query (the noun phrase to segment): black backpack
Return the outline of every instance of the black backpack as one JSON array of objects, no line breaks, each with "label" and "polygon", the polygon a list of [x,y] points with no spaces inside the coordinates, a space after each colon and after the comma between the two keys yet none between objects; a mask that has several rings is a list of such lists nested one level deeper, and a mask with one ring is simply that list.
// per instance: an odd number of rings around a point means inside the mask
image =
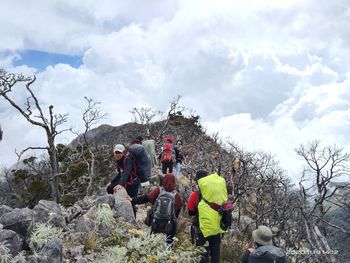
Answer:
[{"label": "black backpack", "polygon": [[266,245],[258,247],[254,252],[250,253],[249,259],[249,263],[287,263],[286,254],[284,250],[275,246],[271,245]]},{"label": "black backpack", "polygon": [[151,226],[152,226],[152,231],[158,233],[169,233],[176,222],[175,208],[174,203],[175,205],[175,201],[176,191],[170,192],[165,191],[163,187],[160,187],[160,192],[157,198],[153,207],[153,218]]},{"label": "black backpack", "polygon": [[128,149],[129,154],[134,158],[136,164],[137,170],[137,174],[141,182],[141,183],[149,181],[149,179],[151,176],[151,160],[149,154],[148,154],[143,146],[139,144],[132,144]]}]

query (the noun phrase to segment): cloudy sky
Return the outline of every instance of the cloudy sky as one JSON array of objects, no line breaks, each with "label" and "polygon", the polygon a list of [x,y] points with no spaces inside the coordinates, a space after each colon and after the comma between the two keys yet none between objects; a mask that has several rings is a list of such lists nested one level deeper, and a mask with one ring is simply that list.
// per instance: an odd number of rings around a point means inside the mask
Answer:
[{"label": "cloudy sky", "polygon": [[[1,0],[0,5],[2,12],[0,19],[0,67],[9,71],[38,76],[33,88],[44,107],[53,104],[56,113],[69,113],[69,124],[82,131],[81,113],[85,106],[84,95],[100,102],[102,111],[110,115],[100,123],[117,125],[131,121],[130,109],[135,106],[149,106],[165,111],[171,99],[179,93],[183,105],[194,110],[199,114],[209,133],[219,131],[223,138],[236,142],[247,150],[264,150],[272,153],[292,178],[301,168],[301,163],[297,162],[294,148],[313,139],[320,139],[323,145],[334,144],[350,149],[350,7],[347,0],[248,0],[244,1],[232,0],[150,0],[146,1],[126,0],[74,0],[34,0],[30,1],[12,0]],[[5,100],[0,98],[0,123],[5,136],[0,145],[0,166],[9,166],[16,158],[14,151],[30,145],[45,145],[45,135],[41,129],[30,127],[19,114],[12,109]],[[18,91],[12,95],[22,104],[26,97],[19,87]],[[57,140],[68,143],[74,136],[66,133]]]}]

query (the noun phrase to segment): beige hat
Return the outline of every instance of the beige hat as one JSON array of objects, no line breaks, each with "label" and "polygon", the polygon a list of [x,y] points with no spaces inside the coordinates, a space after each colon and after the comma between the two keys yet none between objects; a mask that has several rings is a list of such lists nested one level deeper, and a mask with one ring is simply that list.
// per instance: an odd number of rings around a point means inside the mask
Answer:
[{"label": "beige hat", "polygon": [[272,236],[273,236],[272,232],[270,228],[266,226],[261,225],[257,227],[259,228],[255,230],[254,230],[252,234],[254,240],[257,244],[262,245],[272,245]]},{"label": "beige hat", "polygon": [[121,153],[125,151],[125,149],[124,145],[120,144],[116,144],[118,145],[115,145],[114,150],[114,152],[120,152]]}]

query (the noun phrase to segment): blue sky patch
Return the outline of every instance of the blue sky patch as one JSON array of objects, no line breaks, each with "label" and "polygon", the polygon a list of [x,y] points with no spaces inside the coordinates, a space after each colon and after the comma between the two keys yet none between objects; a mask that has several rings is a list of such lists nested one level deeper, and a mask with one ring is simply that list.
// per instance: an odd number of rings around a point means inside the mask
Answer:
[{"label": "blue sky patch", "polygon": [[82,57],[80,56],[67,55],[40,51],[32,50],[27,50],[19,52],[21,58],[14,61],[14,66],[18,66],[25,65],[38,69],[39,71],[43,71],[48,66],[52,65],[52,66],[60,63],[67,64],[75,68],[79,67],[82,63]]}]

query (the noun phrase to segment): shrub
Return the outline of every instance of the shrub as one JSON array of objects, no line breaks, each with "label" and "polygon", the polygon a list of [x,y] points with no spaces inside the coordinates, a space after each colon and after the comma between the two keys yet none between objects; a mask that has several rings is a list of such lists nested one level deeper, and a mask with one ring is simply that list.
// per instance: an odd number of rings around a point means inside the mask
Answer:
[{"label": "shrub", "polygon": [[102,262],[108,263],[111,262],[136,262],[140,263],[163,262],[173,262],[192,263],[199,262],[201,257],[201,253],[203,253],[203,248],[199,247],[195,247],[189,243],[184,243],[177,249],[173,250],[166,244],[165,239],[166,241],[165,235],[161,234],[150,234],[144,231],[138,230],[140,231],[132,231],[136,236],[129,238],[123,246],[123,244],[108,248],[102,255]]},{"label": "shrub", "polygon": [[60,200],[60,204],[64,206],[65,207],[73,206],[74,204],[77,200],[77,199],[74,195],[68,194],[61,196]]},{"label": "shrub", "polygon": [[98,207],[96,213],[97,228],[109,228],[115,226],[115,220],[113,216],[114,215],[112,210],[111,209],[108,204],[103,204],[103,205]]},{"label": "shrub", "polygon": [[62,238],[63,234],[62,235],[62,230],[47,223],[40,223],[36,225],[36,227],[32,233],[29,240],[30,241],[29,246],[29,247],[35,251],[40,248],[49,240],[57,237],[58,238]]},{"label": "shrub", "polygon": [[0,263],[7,263],[11,261],[12,257],[10,251],[9,247],[8,249],[8,244],[6,242],[2,242],[1,240],[0,245]]},{"label": "shrub", "polygon": [[127,253],[127,249],[123,247],[116,246],[114,247],[110,247],[105,250],[102,255],[103,258],[101,262],[104,263],[126,262],[128,260],[126,255]]},{"label": "shrub", "polygon": [[99,247],[98,237],[96,233],[92,231],[90,231],[85,235],[84,242],[84,247],[86,251],[90,250],[94,250]]}]

